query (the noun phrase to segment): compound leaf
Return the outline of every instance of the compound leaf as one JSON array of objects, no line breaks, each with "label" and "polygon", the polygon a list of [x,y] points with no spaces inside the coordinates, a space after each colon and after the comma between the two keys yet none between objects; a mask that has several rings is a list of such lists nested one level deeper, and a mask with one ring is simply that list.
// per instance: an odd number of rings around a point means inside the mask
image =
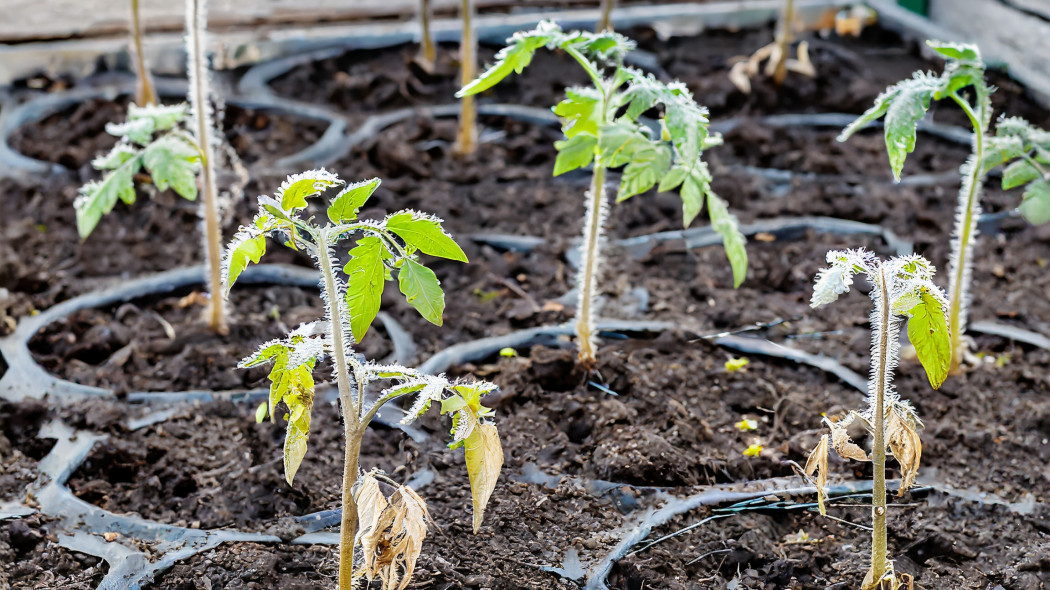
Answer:
[{"label": "compound leaf", "polygon": [[558,152],[555,162],[553,175],[556,176],[589,165],[594,157],[597,139],[594,135],[578,134],[570,139],[556,141],[554,145]]},{"label": "compound leaf", "polygon": [[176,105],[151,105],[140,106],[133,104],[129,105],[127,117],[128,121],[148,120],[151,122],[153,131],[165,131],[173,128],[181,121],[186,118],[188,111],[188,105],[184,103]]},{"label": "compound leaf", "polygon": [[478,77],[456,93],[457,98],[482,92],[494,86],[512,73],[520,74],[530,63],[536,51],[563,36],[560,27],[553,23],[547,22],[541,22],[535,30],[516,33],[507,40],[508,45],[499,51],[495,57],[496,63]]},{"label": "compound leaf", "polygon": [[563,119],[562,124],[562,130],[566,137],[571,139],[580,134],[597,135],[599,123],[601,116],[601,97],[596,89],[584,87],[566,88],[566,98],[558,103],[552,110],[554,114]]},{"label": "compound leaf", "polygon": [[617,197],[617,202],[623,201],[635,195],[643,193],[652,188],[660,179],[664,177],[671,165],[671,152],[665,145],[655,144],[639,149],[623,171]]},{"label": "compound leaf", "polygon": [[940,85],[940,80],[925,76],[918,76],[899,84],[900,90],[893,99],[885,113],[885,141],[894,178],[899,182],[906,156],[914,150],[916,139],[918,122],[924,117],[934,96]]},{"label": "compound leaf", "polygon": [[746,277],[748,258],[746,250],[746,240],[743,234],[739,231],[737,219],[729,213],[727,206],[715,193],[708,191],[707,196],[708,213],[710,217],[712,226],[722,237],[724,249],[731,266],[734,279],[734,288],[739,287]]},{"label": "compound leaf", "polygon": [[102,216],[111,212],[119,199],[130,205],[135,201],[135,190],[133,180],[134,174],[141,168],[143,158],[139,155],[128,160],[104,177],[102,181],[86,184],[80,190],[80,194],[74,201],[78,233],[82,238],[86,238],[96,227]]},{"label": "compound leaf", "polygon": [[639,130],[637,126],[626,123],[614,123],[601,126],[598,132],[598,148],[602,164],[607,167],[614,168],[628,164],[637,150],[649,146],[650,142]]}]

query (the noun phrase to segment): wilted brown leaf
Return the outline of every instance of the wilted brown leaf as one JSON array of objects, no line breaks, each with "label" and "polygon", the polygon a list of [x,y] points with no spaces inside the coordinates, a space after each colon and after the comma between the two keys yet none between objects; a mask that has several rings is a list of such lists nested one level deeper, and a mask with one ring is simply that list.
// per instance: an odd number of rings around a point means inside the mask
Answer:
[{"label": "wilted brown leaf", "polygon": [[383,495],[372,472],[363,478],[356,494],[360,522],[357,540],[362,549],[364,561],[361,574],[371,581],[377,577],[383,582],[383,590],[404,590],[409,584],[426,535],[430,517],[423,499],[410,488],[400,486],[388,501]]},{"label": "wilted brown leaf", "polygon": [[886,432],[887,444],[900,465],[902,470],[902,481],[897,495],[902,495],[913,484],[919,468],[922,450],[920,437],[918,433],[921,424],[910,407],[896,403],[888,414],[886,425]]},{"label": "wilted brown leaf", "polygon": [[816,473],[816,484],[818,495],[818,504],[819,510],[822,515],[826,514],[825,507],[825,503],[828,469],[828,463],[829,445],[830,437],[827,435],[822,435],[818,444],[810,454],[805,467],[805,472],[809,475]]},{"label": "wilted brown leaf", "polygon": [[861,461],[870,461],[868,454],[863,451],[859,446],[852,442],[848,434],[847,429],[848,423],[844,424],[827,422],[831,429],[832,446],[841,457]]}]

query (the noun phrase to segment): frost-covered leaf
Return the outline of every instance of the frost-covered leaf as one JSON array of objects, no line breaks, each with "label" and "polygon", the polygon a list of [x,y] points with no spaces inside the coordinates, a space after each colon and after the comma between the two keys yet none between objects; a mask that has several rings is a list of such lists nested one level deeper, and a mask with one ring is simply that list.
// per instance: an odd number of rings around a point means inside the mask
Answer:
[{"label": "frost-covered leaf", "polygon": [[982,63],[978,46],[971,44],[964,44],[931,40],[927,40],[926,45],[946,58],[967,62]]},{"label": "frost-covered leaf", "polygon": [[349,309],[351,327],[354,339],[360,342],[365,335],[378,313],[387,275],[386,261],[391,259],[392,255],[380,238],[369,236],[359,240],[357,246],[350,251],[351,260],[343,267],[348,277],[346,292],[346,302]]},{"label": "frost-covered leaf", "polygon": [[106,132],[112,135],[143,146],[147,145],[152,139],[155,129],[153,120],[148,118],[143,118],[136,120],[129,120],[122,123],[108,123],[106,126]]},{"label": "frost-covered leaf", "polygon": [[496,62],[476,79],[456,93],[457,98],[482,92],[495,85],[513,73],[520,74],[530,63],[536,51],[554,41],[562,38],[563,34],[557,24],[547,21],[542,21],[534,30],[516,33],[507,40],[508,45],[499,51],[495,56]]},{"label": "frost-covered leaf", "polygon": [[906,157],[914,150],[916,139],[918,122],[924,117],[934,96],[942,87],[942,81],[937,78],[920,75],[900,83],[900,90],[893,99],[886,112],[884,124],[886,145],[891,167],[895,180],[899,181]]},{"label": "frost-covered leaf", "polygon": [[130,205],[135,201],[134,174],[141,168],[142,159],[140,154],[126,161],[116,169],[109,173],[99,182],[89,183],[80,188],[80,193],[74,202],[78,232],[81,238],[86,238],[96,227],[102,216],[111,212],[119,199]]},{"label": "frost-covered leaf", "polygon": [[125,163],[134,158],[141,152],[139,150],[125,143],[118,143],[105,155],[95,158],[92,162],[92,166],[98,170],[110,170],[118,168]]},{"label": "frost-covered leaf", "polygon": [[411,259],[405,258],[398,272],[398,278],[400,290],[406,297],[406,301],[416,309],[424,319],[436,325],[441,326],[443,322],[444,296],[440,283],[433,271]]},{"label": "frost-covered leaf", "polygon": [[134,104],[129,104],[127,119],[130,121],[149,120],[154,131],[164,131],[172,129],[179,123],[187,118],[188,107],[186,103],[174,105],[158,105],[152,104],[141,106]]},{"label": "frost-covered leaf", "polygon": [[225,293],[228,295],[230,289],[240,275],[247,267],[249,263],[258,263],[266,250],[266,235],[254,235],[249,232],[242,231],[237,233],[228,247],[223,266],[224,270],[223,283],[225,287]]},{"label": "frost-covered leaf", "polygon": [[555,162],[553,175],[557,176],[569,171],[584,167],[590,164],[594,158],[597,139],[594,135],[579,134],[568,140],[557,140],[554,145],[558,152]]},{"label": "frost-covered leaf", "polygon": [[571,139],[582,134],[596,136],[601,118],[602,103],[600,94],[595,88],[581,87],[566,88],[566,98],[552,108],[553,113],[562,119],[562,130],[566,137]]},{"label": "frost-covered leaf", "polygon": [[951,366],[952,350],[948,325],[947,302],[936,285],[919,286],[914,293],[918,302],[908,310],[909,319],[907,328],[909,338],[915,349],[918,359],[925,369],[931,385],[934,389],[938,389],[947,377]]},{"label": "frost-covered leaf", "polygon": [[1018,160],[1010,164],[1004,168],[1002,176],[1002,190],[1008,190],[1026,184],[1036,179],[1041,177],[1039,171],[1027,161],[1023,160]]},{"label": "frost-covered leaf", "polygon": [[144,167],[148,170],[155,185],[161,191],[171,188],[186,200],[196,200],[198,191],[195,177],[200,169],[200,157],[196,149],[183,140],[168,135],[158,139],[147,146],[142,153]]},{"label": "frost-covered leaf", "polygon": [[343,223],[355,220],[360,209],[380,185],[381,181],[378,177],[348,185],[342,189],[332,202],[327,211],[328,218],[334,223]]},{"label": "frost-covered leaf", "polygon": [[385,223],[386,228],[396,234],[408,244],[427,254],[448,259],[464,262],[468,262],[466,255],[452,237],[443,230],[441,219],[416,212],[406,211],[390,216]]},{"label": "frost-covered leaf", "polygon": [[344,183],[338,176],[322,168],[318,170],[312,170],[290,176],[284,181],[275,194],[276,199],[280,202],[281,208],[287,211],[293,211],[307,207],[306,198],[314,196],[332,186]]},{"label": "frost-covered leaf", "polygon": [[1041,178],[1030,183],[1026,188],[1023,194],[1023,199],[1019,209],[1023,217],[1031,223],[1035,225],[1039,225],[1050,222],[1050,182]]},{"label": "frost-covered leaf", "polygon": [[601,164],[609,168],[616,168],[630,163],[636,152],[650,146],[650,140],[641,133],[637,125],[626,123],[614,123],[600,126],[598,133],[598,150]]}]

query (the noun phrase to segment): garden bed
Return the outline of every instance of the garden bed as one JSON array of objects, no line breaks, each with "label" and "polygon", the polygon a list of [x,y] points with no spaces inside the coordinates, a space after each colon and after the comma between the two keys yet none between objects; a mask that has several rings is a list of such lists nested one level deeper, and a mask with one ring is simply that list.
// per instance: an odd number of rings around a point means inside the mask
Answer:
[{"label": "garden bed", "polygon": [[[612,208],[601,316],[677,326],[605,333],[595,374],[582,374],[566,341],[515,345],[516,356],[490,355],[447,369],[451,376],[472,374],[500,385],[494,404],[505,453],[504,469],[478,536],[470,535],[470,496],[461,452],[447,452],[449,423],[428,415],[414,437],[380,425],[367,435],[361,460],[418,485],[436,522],[424,546],[413,588],[574,588],[651,509],[718,485],[739,491],[801,486],[790,462],[802,464],[819,436],[821,416],[858,407],[864,393],[818,369],[752,354],[745,369],[730,372],[725,361],[742,354],[703,336],[766,324],[752,334],[833,358],[859,374],[867,374],[869,302],[858,294],[817,313],[808,308],[812,279],[829,249],[863,246],[886,256],[897,252],[882,236],[837,234],[815,221],[808,230],[750,236],[748,280],[736,291],[721,247],[686,249],[681,240],[661,242],[642,254],[617,241],[680,228],[680,199],[647,193]],[[280,458],[283,425],[252,422],[256,402],[212,402],[177,406],[155,423],[132,429],[128,418],[142,413],[117,400],[92,400],[60,408],[29,401],[2,406],[0,500],[18,500],[51,444],[35,435],[51,417],[103,435],[67,481],[75,497],[104,510],[192,529],[231,529],[277,535],[284,543],[227,543],[182,560],[147,587],[160,589],[288,587],[333,587],[338,556],[298,518],[338,506],[343,441],[336,408],[319,399],[310,447],[293,487],[284,482]],[[872,28],[859,40],[822,39],[812,47],[818,80],[793,75],[779,95],[760,82],[748,97],[728,85],[726,62],[767,42],[770,30],[659,42],[650,31],[631,32],[665,72],[686,82],[718,122],[734,118],[723,145],[706,153],[718,191],[744,225],[773,218],[821,216],[866,222],[905,238],[940,268],[945,269],[959,177],[969,146],[924,132],[903,174],[930,181],[892,185],[881,133],[869,130],[840,145],[835,126],[768,124],[767,115],[863,111],[886,85],[932,65],[891,34]],[[357,144],[330,167],[349,181],[378,175],[383,181],[364,216],[409,207],[436,213],[464,247],[471,264],[433,263],[447,295],[445,327],[431,326],[398,297],[384,300],[384,311],[414,339],[413,365],[462,342],[567,322],[572,315],[573,241],[580,232],[585,175],[551,177],[558,129],[507,117],[482,117],[483,149],[471,160],[451,156],[455,122],[420,112]],[[890,510],[890,546],[900,571],[914,575],[918,588],[993,587],[1036,589],[1049,584],[1050,505],[1050,351],[989,336],[975,337],[980,363],[933,392],[913,359],[904,359],[895,384],[926,423],[920,486]],[[1,333],[39,310],[110,282],[199,261],[196,208],[168,193],[114,210],[84,243],[76,238],[71,204],[77,185],[96,175],[85,165],[105,141],[104,122],[120,118],[126,102],[97,99],[28,127],[12,143],[24,153],[66,166],[70,171],[35,180],[0,181],[12,217],[0,236]],[[265,370],[238,371],[233,366],[261,342],[322,314],[317,292],[295,286],[237,286],[232,293],[232,333],[221,340],[199,329],[193,288],[72,314],[42,330],[30,344],[39,361],[61,377],[122,392],[143,390],[239,389],[265,386]],[[651,540],[711,517],[710,522],[615,562],[606,583],[615,589],[724,587],[757,588],[857,588],[867,566],[869,494],[833,502],[828,520],[816,515],[812,495],[786,495],[726,511],[727,503],[687,511],[652,529]],[[350,126],[386,109],[450,104],[455,84],[447,48],[434,76],[408,64],[414,47],[350,53],[301,66],[270,83],[277,95],[341,112]],[[989,217],[975,255],[972,319],[994,319],[1050,334],[1049,230],[1008,215],[1020,198],[990,182],[982,203]],[[250,217],[250,201],[280,184],[274,162],[309,145],[325,131],[318,123],[228,108],[226,134],[252,174],[246,195],[227,208],[226,235]],[[12,543],[48,526],[38,515],[0,523],[0,547],[39,588],[46,569],[68,577],[62,587],[95,588],[106,566],[43,541],[27,551]],[[550,106],[573,75],[560,57],[543,56],[541,66],[482,100]],[[997,108],[1046,126],[1050,117],[1000,76]],[[395,351],[379,323],[360,350],[377,360]],[[834,481],[870,479],[870,467],[834,459]],[[541,238],[529,251],[508,247],[491,234]],[[267,261],[309,265],[309,260],[283,251]],[[962,125],[955,113],[935,109],[935,122]],[[736,428],[744,418],[758,422],[753,432]],[[742,452],[756,443],[764,448],[755,458]]]}]

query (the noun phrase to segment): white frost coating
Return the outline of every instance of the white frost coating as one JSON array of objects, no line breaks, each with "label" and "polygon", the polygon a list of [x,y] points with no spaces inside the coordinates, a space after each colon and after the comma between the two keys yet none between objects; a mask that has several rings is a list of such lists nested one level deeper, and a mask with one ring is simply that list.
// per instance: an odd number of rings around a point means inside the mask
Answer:
[{"label": "white frost coating", "polygon": [[830,266],[819,271],[815,281],[813,294],[810,305],[814,308],[836,301],[840,295],[849,291],[853,283],[853,277],[858,271],[871,274],[873,263],[877,264],[872,254],[863,249],[855,250],[851,249],[843,251],[829,251],[826,256],[826,261]]},{"label": "white frost coating", "polygon": [[[963,180],[959,193],[951,244],[951,255],[949,261],[949,293],[958,293],[959,309],[958,313],[959,319],[958,328],[960,335],[964,334],[968,321],[968,310],[970,303],[970,287],[972,274],[973,252],[979,236],[977,222],[981,212],[980,201],[981,182],[974,185],[972,180],[974,169],[978,164],[972,153],[960,170]],[[966,220],[971,191],[973,191],[972,208],[969,212],[970,220],[968,227],[969,238],[963,248],[963,236],[967,228]],[[962,259],[962,272],[960,273],[960,255]],[[977,141],[976,134],[973,141]]]},{"label": "white frost coating", "polygon": [[457,421],[455,430],[453,433],[453,442],[459,442],[465,440],[473,431],[476,421],[470,413],[464,409],[457,411]]},{"label": "white frost coating", "polygon": [[334,173],[328,171],[324,168],[307,171],[288,176],[286,179],[275,192],[276,201],[280,202],[285,192],[293,185],[298,182],[305,180],[314,180],[313,188],[317,191],[321,191],[331,186],[337,186],[343,184],[343,181]]},{"label": "white frost coating", "polygon": [[[583,239],[580,246],[581,260],[576,282],[578,295],[577,310],[577,322],[578,326],[582,323],[586,328],[589,348],[592,352],[596,348],[595,320],[596,322],[598,300],[597,289],[602,263],[600,253],[605,241],[604,229],[608,213],[608,206],[605,196],[604,182],[598,189],[599,194],[595,195],[592,188],[586,195],[587,209],[585,216]],[[595,242],[592,249],[588,248],[588,235],[595,235]],[[596,220],[593,208],[598,206],[598,214]],[[584,343],[578,343],[578,347],[583,348]],[[592,269],[588,278],[588,269]],[[577,335],[581,330],[577,328]],[[593,254],[594,260],[590,260]]]},{"label": "white frost coating", "polygon": [[419,392],[414,402],[406,412],[406,414],[401,421],[402,424],[407,424],[413,421],[428,407],[431,402],[440,400],[444,391],[448,384],[444,379],[427,379],[425,378],[418,381],[427,381],[427,383],[423,390]]}]

